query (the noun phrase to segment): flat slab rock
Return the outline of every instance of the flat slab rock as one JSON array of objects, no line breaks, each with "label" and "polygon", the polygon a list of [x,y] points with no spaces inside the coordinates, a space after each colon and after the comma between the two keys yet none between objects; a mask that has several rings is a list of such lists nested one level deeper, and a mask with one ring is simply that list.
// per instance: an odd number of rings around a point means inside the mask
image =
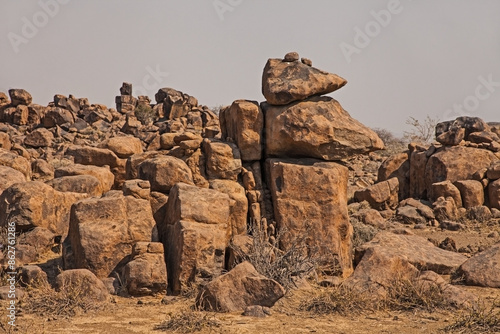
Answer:
[{"label": "flat slab rock", "polygon": [[466,261],[467,257],[457,253],[444,250],[437,247],[429,241],[419,236],[413,235],[409,235],[395,234],[391,232],[384,231],[379,233],[369,242],[357,249],[355,257],[358,263],[366,251],[371,248],[380,248],[388,256],[393,256],[398,257],[409,262],[420,270],[431,270],[439,274],[445,275],[449,274],[456,269]]},{"label": "flat slab rock", "polygon": [[500,242],[490,248],[469,259],[459,267],[459,272],[464,276],[466,284],[487,287],[500,288]]}]

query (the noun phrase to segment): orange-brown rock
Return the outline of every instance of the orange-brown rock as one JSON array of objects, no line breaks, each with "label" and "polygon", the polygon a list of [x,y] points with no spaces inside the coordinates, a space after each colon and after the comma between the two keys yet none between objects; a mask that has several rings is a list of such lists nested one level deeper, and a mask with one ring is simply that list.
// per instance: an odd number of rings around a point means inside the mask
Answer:
[{"label": "orange-brown rock", "polygon": [[138,167],[138,178],[149,181],[151,186],[151,191],[156,191],[163,192],[168,194],[173,186],[178,183],[181,182],[194,185],[192,173],[186,163],[180,159],[170,156],[161,155],[154,158],[143,161]]},{"label": "orange-brown rock", "polygon": [[466,284],[487,287],[500,288],[500,243],[498,243],[493,246],[469,259],[462,264],[458,270],[458,273],[464,276]]},{"label": "orange-brown rock", "polygon": [[99,144],[99,147],[102,148],[108,149],[115,153],[118,157],[122,159],[127,158],[135,154],[141,153],[143,152],[141,140],[138,138],[131,136],[117,136],[108,139]]},{"label": "orange-brown rock", "polygon": [[0,148],[0,166],[5,166],[10,167],[22,173],[26,178],[26,180],[30,180],[31,176],[31,165],[29,161],[25,158],[11,151],[7,151]]},{"label": "orange-brown rock", "polygon": [[215,279],[203,287],[198,296],[196,303],[202,308],[206,310],[222,312],[230,312],[243,311],[247,306],[256,305],[271,307],[285,294],[285,289],[277,282],[258,273],[252,264],[248,262],[244,262],[239,264],[227,273]]},{"label": "orange-brown rock", "polygon": [[378,210],[393,209],[398,205],[399,180],[395,177],[391,178],[391,179],[377,183],[361,190],[356,191],[354,195],[355,199],[359,202],[366,201],[370,204],[371,207]]},{"label": "orange-brown rock", "polygon": [[203,149],[206,161],[206,172],[209,179],[227,179],[236,181],[242,169],[242,164],[240,152],[237,146],[232,143],[228,143],[205,139],[203,142]]},{"label": "orange-brown rock", "polygon": [[168,288],[171,293],[178,294],[190,284],[201,279],[210,279],[221,274],[224,267],[225,251],[229,241],[229,229],[231,206],[235,204],[227,195],[215,190],[202,188],[178,182],[172,189],[169,195],[164,224],[158,227],[158,231],[165,231],[165,236],[159,238],[163,240],[165,249],[168,278]]},{"label": "orange-brown rock", "polygon": [[488,187],[489,203],[491,208],[500,209],[500,179],[496,179],[498,180],[489,183]]},{"label": "orange-brown rock", "polygon": [[452,197],[454,200],[457,207],[462,207],[462,200],[461,196],[460,191],[452,182],[447,180],[448,181],[437,182],[432,184],[429,198],[431,202],[435,202],[439,197]]},{"label": "orange-brown rock", "polygon": [[274,215],[278,229],[286,230],[280,245],[283,249],[289,249],[294,242],[305,242],[311,256],[325,256],[325,264],[331,265],[337,261],[344,275],[349,275],[352,271],[352,249],[351,240],[353,229],[349,221],[347,209],[347,191],[348,171],[346,167],[330,162],[324,162],[312,159],[290,160],[268,159],[270,185],[274,210]]},{"label": "orange-brown rock", "polygon": [[115,270],[119,271],[130,258],[133,247],[139,241],[151,242],[154,234],[155,222],[153,218],[149,201],[135,198],[131,196],[116,195],[118,196],[107,196],[100,198],[90,198],[82,200],[74,204],[71,210],[70,225],[68,236],[64,241],[63,256],[65,268],[87,268],[100,278],[108,277]]},{"label": "orange-brown rock", "polygon": [[399,182],[399,190],[398,194],[401,199],[409,197],[409,176],[410,164],[408,156],[408,153],[404,152],[402,153],[396,154],[383,161],[378,170],[377,182],[385,181],[393,177],[397,178]]},{"label": "orange-brown rock", "polygon": [[114,176],[109,169],[109,167],[101,167],[89,165],[72,164],[67,166],[57,168],[54,173],[54,177],[58,178],[66,176],[87,175],[93,176],[99,180],[101,187],[103,193],[108,192],[112,187],[114,183]]},{"label": "orange-brown rock", "polygon": [[482,183],[478,181],[472,180],[459,180],[453,184],[459,189],[461,196],[463,207],[467,209],[478,206],[482,206],[484,203],[484,189]]},{"label": "orange-brown rock", "polygon": [[26,136],[24,140],[24,144],[35,148],[51,146],[54,139],[54,135],[48,130],[44,128],[38,128],[33,131]]},{"label": "orange-brown rock", "polygon": [[8,93],[9,93],[10,98],[12,107],[13,106],[24,105],[28,105],[32,103],[32,97],[30,93],[23,89],[9,89]]},{"label": "orange-brown rock", "polygon": [[0,166],[0,194],[6,189],[10,187],[12,185],[16,183],[21,183],[26,182],[26,178],[22,173],[17,170],[10,167],[4,166]]},{"label": "orange-brown rock", "polygon": [[139,242],[134,245],[133,252],[133,259],[125,265],[122,271],[121,280],[124,284],[129,294],[134,296],[149,295],[157,293],[165,293],[167,289],[167,275],[164,254],[163,244],[158,242]]},{"label": "orange-brown rock", "polygon": [[230,223],[231,235],[233,236],[242,234],[246,234],[247,230],[247,222],[248,204],[248,200],[245,194],[245,189],[238,183],[234,181],[230,180],[210,180],[210,188],[226,194],[236,203],[231,207],[230,218]]},{"label": "orange-brown rock", "polygon": [[111,168],[125,166],[125,161],[117,157],[115,153],[108,149],[92,147],[88,146],[80,146],[74,145],[67,148],[66,154],[74,157],[74,162],[77,164],[87,165],[102,166],[108,166]]},{"label": "orange-brown rock", "polygon": [[99,179],[91,175],[75,175],[71,176],[65,176],[56,178],[47,182],[46,183],[58,191],[65,192],[70,192],[86,194],[90,196],[100,196],[103,194],[104,190],[101,183]]},{"label": "orange-brown rock", "polygon": [[15,222],[18,231],[26,231],[35,227],[43,227],[48,229],[56,235],[64,235],[68,232],[70,209],[72,204],[89,195],[66,192],[60,192],[55,190],[47,184],[36,181],[30,182],[18,183],[11,186],[4,191],[0,197],[0,226],[7,226],[6,224],[10,222]]},{"label": "orange-brown rock", "polygon": [[259,105],[256,101],[242,100],[235,100],[229,108],[221,110],[220,118],[222,134],[223,138],[232,138],[237,145],[241,153],[241,159],[245,161],[260,160],[262,156],[264,119],[263,113]]},{"label": "orange-brown rock", "polygon": [[303,101],[284,106],[274,106],[267,104],[262,105],[266,119],[265,123],[266,139],[266,152],[267,156],[286,157],[308,157],[326,160],[339,160],[355,154],[361,154],[384,148],[383,143],[376,133],[351,117],[336,100],[326,97],[313,97]]},{"label": "orange-brown rock", "polygon": [[65,289],[67,291],[80,291],[81,295],[98,302],[102,302],[107,301],[109,295],[108,291],[103,282],[94,275],[91,271],[84,269],[75,269],[73,270],[67,270],[60,273],[56,278],[55,286],[57,290]]},{"label": "orange-brown rock", "polygon": [[285,105],[297,101],[303,100],[314,95],[321,95],[330,93],[344,86],[348,81],[334,74],[329,73],[304,64],[300,62],[287,62],[280,59],[269,59],[266,64],[263,72],[262,83],[262,92],[268,103],[275,105]]},{"label": "orange-brown rock", "polygon": [[393,257],[397,257],[410,263],[415,266],[420,270],[432,270],[439,274],[449,274],[456,269],[468,259],[465,256],[454,252],[446,251],[437,247],[425,238],[419,236],[413,235],[396,234],[384,231],[379,233],[371,241],[357,248],[354,261],[358,262],[363,258],[366,251],[370,249],[376,249],[381,251],[386,256]]},{"label": "orange-brown rock", "polygon": [[448,180],[454,182],[461,180],[470,180],[476,171],[489,167],[492,162],[499,160],[491,151],[476,148],[461,146],[449,146],[438,149],[436,153],[429,158],[422,175],[425,179],[426,188],[428,193],[431,191],[432,185],[434,183]]}]

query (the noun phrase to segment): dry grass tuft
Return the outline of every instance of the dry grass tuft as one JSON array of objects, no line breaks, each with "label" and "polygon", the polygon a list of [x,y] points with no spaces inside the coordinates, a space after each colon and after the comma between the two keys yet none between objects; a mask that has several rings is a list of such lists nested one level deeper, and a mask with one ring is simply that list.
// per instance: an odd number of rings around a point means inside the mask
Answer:
[{"label": "dry grass tuft", "polygon": [[162,323],[154,327],[155,330],[167,331],[177,333],[191,333],[206,330],[213,330],[221,326],[220,322],[215,318],[215,314],[197,311],[187,308],[186,309],[176,313],[169,313],[166,320]]},{"label": "dry grass tuft", "polygon": [[82,284],[68,285],[63,286],[59,291],[54,290],[45,279],[41,279],[30,284],[27,288],[27,295],[22,302],[22,306],[24,311],[31,314],[35,314],[41,316],[58,316],[71,317],[79,314],[103,309],[104,303],[95,299],[88,295],[85,288],[86,284],[83,281]]},{"label": "dry grass tuft", "polygon": [[467,309],[466,311],[462,312],[454,319],[454,323],[444,328],[444,331],[449,332],[462,334],[469,333],[500,333],[500,310],[497,309],[498,305],[486,306],[483,302]]},{"label": "dry grass tuft", "polygon": [[341,286],[330,288],[325,288],[321,289],[317,296],[303,300],[299,306],[299,310],[322,315],[336,313],[342,315],[359,314],[365,311],[369,311],[374,310],[376,306],[373,301],[374,300],[369,299],[368,295],[346,286],[340,285]]},{"label": "dry grass tuft", "polygon": [[444,294],[444,290],[438,285],[412,279],[407,279],[401,278],[394,281],[395,282],[387,287],[387,296],[382,302],[384,306],[392,310],[400,310],[404,311],[423,310],[431,312],[437,309],[446,309],[451,307],[451,303],[447,299]]}]

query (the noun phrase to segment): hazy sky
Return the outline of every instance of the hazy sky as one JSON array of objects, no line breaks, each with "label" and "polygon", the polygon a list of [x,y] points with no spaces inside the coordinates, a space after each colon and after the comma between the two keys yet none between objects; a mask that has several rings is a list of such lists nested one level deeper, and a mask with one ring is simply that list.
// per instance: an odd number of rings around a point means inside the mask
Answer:
[{"label": "hazy sky", "polygon": [[262,70],[268,58],[279,58],[289,51],[298,51],[300,56],[312,59],[313,66],[339,75],[348,80],[348,84],[332,94],[352,116],[371,127],[378,127],[401,133],[409,116],[421,119],[428,115],[442,119],[450,119],[465,114],[481,117],[488,121],[500,121],[500,0],[390,0],[350,1],[319,0],[313,1],[273,0],[51,0],[29,1],[0,0],[0,91],[6,92],[11,88],[24,88],[32,94],[35,103],[46,105],[57,94],[87,97],[91,103],[102,103],[114,108],[114,100],[123,81],[133,82],[135,91],[153,97],[158,88],[171,87],[197,97],[200,103],[210,106],[230,104],[235,99],[264,100],[261,91]]}]

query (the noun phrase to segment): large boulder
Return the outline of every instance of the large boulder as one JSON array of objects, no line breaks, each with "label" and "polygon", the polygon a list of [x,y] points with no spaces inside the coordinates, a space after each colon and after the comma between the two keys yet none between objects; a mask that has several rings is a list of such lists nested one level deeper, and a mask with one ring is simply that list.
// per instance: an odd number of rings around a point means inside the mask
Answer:
[{"label": "large boulder", "polygon": [[438,197],[445,197],[443,198],[451,197],[453,198],[457,207],[462,207],[462,198],[459,190],[451,181],[447,180],[447,181],[438,182],[431,184],[431,190],[429,195],[429,199],[433,202],[437,201]]},{"label": "large boulder", "polygon": [[426,190],[428,194],[431,192],[432,184],[435,183],[448,180],[454,182],[461,180],[468,180],[472,179],[473,174],[482,169],[488,168],[492,162],[499,160],[491,151],[476,148],[461,146],[449,146],[438,149],[436,153],[429,158],[425,166],[425,172],[421,174],[425,179]]},{"label": "large boulder", "polygon": [[72,176],[65,176],[57,178],[51,180],[46,182],[49,185],[58,191],[65,192],[70,192],[86,194],[90,196],[101,196],[104,192],[100,180],[95,177],[91,175],[76,175]]},{"label": "large boulder", "polygon": [[482,183],[478,181],[474,180],[459,180],[453,184],[459,189],[461,196],[463,207],[467,209],[478,206],[482,206],[484,203],[484,189]]},{"label": "large boulder", "polygon": [[16,183],[21,183],[26,182],[26,177],[19,171],[10,167],[0,165],[0,195],[5,189],[9,188],[12,185]]},{"label": "large boulder", "polygon": [[165,235],[160,237],[164,245],[168,276],[168,288],[174,294],[178,294],[190,284],[204,278],[212,278],[221,274],[224,267],[225,251],[229,242],[231,209],[235,202],[227,195],[215,190],[202,188],[178,182],[172,189],[169,195],[164,223],[158,227],[158,231],[164,231]]},{"label": "large boulder", "polygon": [[237,145],[241,153],[241,159],[245,161],[260,160],[262,156],[264,119],[263,113],[259,105],[256,101],[240,100],[235,100],[230,107],[222,110],[219,116],[223,138],[232,138]]},{"label": "large boulder", "polygon": [[349,221],[347,207],[347,191],[348,169],[338,164],[310,159],[296,160],[267,159],[274,212],[274,216],[279,230],[287,231],[282,236],[280,241],[282,249],[289,249],[294,243],[301,242],[305,243],[310,256],[322,258],[326,265],[339,265],[344,275],[352,273],[352,249],[351,240],[353,229]]},{"label": "large boulder", "polygon": [[231,207],[230,219],[230,223],[231,235],[233,236],[242,234],[246,234],[247,230],[247,224],[248,202],[244,187],[238,183],[234,181],[228,180],[210,180],[210,188],[226,194],[236,203]]},{"label": "large boulder", "polygon": [[226,274],[218,277],[203,287],[197,298],[197,304],[201,307],[206,310],[222,312],[228,312],[243,311],[247,306],[256,305],[271,307],[285,294],[285,289],[277,282],[258,273],[252,264],[248,262],[244,262],[239,264]]},{"label": "large boulder", "polygon": [[401,199],[408,198],[409,194],[409,176],[410,164],[408,156],[408,153],[404,152],[392,156],[383,161],[378,170],[377,178],[377,182],[385,181],[391,178],[396,177],[399,182],[399,198]]},{"label": "large boulder", "polygon": [[30,93],[23,89],[9,89],[8,93],[9,93],[10,98],[12,107],[13,106],[24,105],[28,105],[32,103],[32,97]]},{"label": "large boulder", "polygon": [[31,166],[30,162],[26,158],[19,155],[11,151],[7,151],[0,148],[0,166],[5,166],[10,167],[22,173],[26,178],[26,180],[30,180],[31,176]]},{"label": "large boulder", "polygon": [[262,92],[268,103],[275,105],[285,105],[295,101],[303,100],[311,96],[327,94],[336,90],[344,86],[348,81],[336,75],[320,70],[297,61],[290,62],[279,59],[269,59],[266,64],[263,72],[262,83]]},{"label": "large boulder", "polygon": [[188,184],[194,184],[191,169],[187,166],[185,162],[180,159],[170,156],[162,155],[146,160],[139,164],[138,169],[138,178],[149,181],[151,186],[151,190],[160,192],[169,193],[172,187],[176,184],[180,182]]},{"label": "large boulder", "polygon": [[110,190],[113,186],[115,177],[108,167],[101,167],[89,165],[71,164],[71,165],[60,167],[55,170],[54,175],[55,178],[59,178],[69,176],[78,176],[87,175],[92,176],[98,179],[100,184],[100,191],[104,193]]},{"label": "large boulder", "polygon": [[155,232],[155,222],[153,218],[149,201],[127,196],[118,195],[100,198],[90,198],[75,203],[71,209],[70,224],[68,235],[64,242],[63,253],[64,264],[66,269],[81,268],[89,269],[99,278],[107,277],[115,270],[119,271],[131,258],[133,246],[140,241],[151,242]]},{"label": "large boulder", "polygon": [[51,146],[54,139],[54,135],[48,130],[44,128],[38,128],[33,131],[26,136],[24,140],[24,144],[35,148],[43,147],[47,147]]},{"label": "large boulder", "polygon": [[408,234],[396,234],[384,231],[378,233],[371,241],[357,248],[355,256],[355,262],[359,262],[368,250],[374,248],[378,249],[387,256],[394,256],[409,262],[420,270],[431,270],[444,275],[451,273],[467,260],[466,256],[453,252],[444,250],[437,247],[425,238],[416,235]]},{"label": "large boulder", "polygon": [[232,143],[228,143],[205,139],[203,142],[203,149],[206,159],[206,172],[209,179],[227,179],[236,181],[242,169],[242,164],[240,152],[237,146]]},{"label": "large boulder", "polygon": [[121,280],[127,289],[129,295],[150,295],[156,293],[166,292],[167,286],[167,275],[164,257],[164,251],[163,244],[158,242],[139,242],[134,245],[133,252],[133,259],[125,265],[122,271]]},{"label": "large boulder", "polygon": [[56,235],[64,235],[68,232],[69,223],[70,209],[73,204],[79,200],[89,195],[69,192],[60,192],[55,190],[50,186],[44,183],[36,181],[30,182],[16,183],[5,190],[0,197],[0,226],[6,226],[10,222],[15,222],[18,231],[26,231],[36,227],[43,227],[48,229]]},{"label": "large boulder", "polygon": [[106,302],[109,294],[107,289],[103,282],[94,275],[91,271],[84,269],[75,269],[73,270],[67,270],[60,273],[56,278],[55,286],[57,290],[73,291],[77,290],[82,292],[82,296],[100,302]]},{"label": "large boulder", "polygon": [[141,140],[139,138],[132,136],[117,136],[108,139],[99,144],[99,147],[102,148],[108,149],[115,153],[118,157],[122,159],[127,158],[135,154],[141,153],[143,152]]},{"label": "large boulder", "polygon": [[488,187],[488,191],[489,203],[491,208],[495,208],[500,210],[500,179],[498,179],[494,181],[489,183]]},{"label": "large boulder", "polygon": [[66,154],[74,157],[74,162],[77,164],[87,165],[102,166],[108,166],[111,168],[122,166],[125,167],[125,161],[122,162],[113,151],[103,148],[99,148],[87,146],[79,146],[73,145],[67,149]]},{"label": "large boulder", "polygon": [[329,97],[313,97],[303,101],[284,106],[274,106],[267,104],[262,105],[265,114],[266,146],[266,152],[268,156],[285,157],[309,157],[327,160],[339,160],[355,154],[367,153],[384,147],[382,140],[370,129],[351,117],[341,106],[337,101]]},{"label": "large boulder", "polygon": [[458,270],[458,273],[464,276],[466,284],[487,287],[500,288],[500,243],[498,243],[485,251],[482,252],[469,259],[462,264]]},{"label": "large boulder", "polygon": [[354,195],[355,199],[359,202],[366,201],[370,204],[371,207],[378,210],[393,209],[398,205],[399,180],[395,177],[391,178],[391,179],[377,183],[361,190],[356,191]]}]

